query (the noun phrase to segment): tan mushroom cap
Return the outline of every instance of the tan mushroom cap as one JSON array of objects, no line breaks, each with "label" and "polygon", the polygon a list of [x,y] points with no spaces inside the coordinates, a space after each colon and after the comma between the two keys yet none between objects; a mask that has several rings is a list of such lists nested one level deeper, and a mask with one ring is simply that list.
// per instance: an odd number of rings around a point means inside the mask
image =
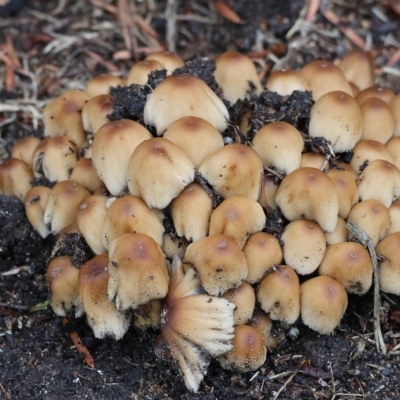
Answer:
[{"label": "tan mushroom cap", "polygon": [[264,172],[262,179],[260,192],[258,200],[262,207],[268,211],[272,209],[278,209],[275,201],[276,194],[279,186],[279,184],[275,178]]},{"label": "tan mushroom cap", "polygon": [[396,136],[391,139],[386,143],[385,147],[387,151],[390,155],[389,159],[384,159],[392,163],[398,168],[400,169],[400,136]]},{"label": "tan mushroom cap", "polygon": [[392,90],[388,88],[379,86],[372,86],[361,91],[356,97],[356,101],[360,104],[365,100],[372,97],[381,99],[382,100],[387,103],[389,103],[395,96],[395,95]]},{"label": "tan mushroom cap", "polygon": [[142,199],[137,196],[127,195],[120,198],[110,201],[102,230],[103,245],[108,250],[110,242],[126,233],[140,233],[145,234],[153,238],[160,247],[162,245],[163,235],[165,230],[162,221],[164,217],[161,211],[154,209],[150,209]]},{"label": "tan mushroom cap", "polygon": [[191,267],[184,275],[179,257],[174,257],[170,273],[171,277],[167,296],[164,301],[161,323],[161,332],[172,355],[177,362],[182,373],[186,385],[189,390],[196,392],[206,372],[211,356],[216,357],[226,352],[232,348],[230,341],[233,337],[233,314],[234,304],[224,299],[202,294],[200,280]]},{"label": "tan mushroom cap", "polygon": [[77,290],[79,269],[72,264],[71,257],[66,256],[56,258],[51,261],[47,269],[46,275],[46,279],[51,295],[51,299],[50,303],[56,315],[61,316],[65,316],[67,311],[71,310],[77,298],[78,292]]},{"label": "tan mushroom cap", "polygon": [[242,372],[254,371],[263,365],[266,359],[267,352],[266,341],[262,333],[252,326],[246,325],[243,325],[234,327],[234,337],[232,341],[233,348],[225,354],[221,355],[218,359],[222,367],[225,369]]},{"label": "tan mushroom cap", "polygon": [[299,165],[300,168],[305,167],[310,167],[320,169],[322,169],[323,165],[325,164],[326,158],[323,154],[320,154],[312,152],[306,152],[302,154],[301,153],[300,167]]},{"label": "tan mushroom cap", "polygon": [[160,52],[156,52],[151,54],[147,56],[145,60],[153,60],[157,61],[164,66],[167,71],[167,75],[171,75],[174,70],[178,68],[184,67],[184,62],[181,57],[176,54],[177,53],[166,51],[162,51]]},{"label": "tan mushroom cap", "polygon": [[317,223],[309,220],[297,220],[288,224],[285,228],[281,236],[281,240],[283,243],[283,256],[285,263],[294,269],[299,274],[304,275],[312,273],[317,269],[324,256],[326,248],[325,235],[323,231]]},{"label": "tan mushroom cap", "polygon": [[269,270],[275,265],[280,265],[282,262],[283,256],[280,244],[274,236],[265,232],[258,232],[250,235],[243,249],[244,254],[247,262],[248,270],[247,281],[252,284],[258,283]]},{"label": "tan mushroom cap", "polygon": [[212,208],[212,201],[201,185],[197,183],[191,183],[174,199],[172,201],[170,207],[171,215],[177,234],[182,237],[186,237],[186,240],[194,242],[207,236],[209,229],[210,218],[213,211]]},{"label": "tan mushroom cap", "polygon": [[362,140],[357,143],[353,149],[353,156],[350,163],[351,167],[356,171],[359,171],[359,169],[366,161],[371,162],[375,160],[384,160],[393,163],[393,159],[390,153],[387,148],[381,143],[375,140]]},{"label": "tan mushroom cap", "polygon": [[374,160],[364,169],[361,182],[358,185],[359,196],[361,201],[372,199],[380,201],[388,208],[391,204],[400,194],[400,170],[392,163],[382,160]]},{"label": "tan mushroom cap", "polygon": [[216,68],[214,72],[214,76],[217,83],[223,91],[223,98],[232,103],[236,103],[237,100],[247,98],[251,93],[260,94],[263,89],[258,76],[257,71],[253,62],[249,57],[236,51],[227,51],[219,56],[215,61]]},{"label": "tan mushroom cap", "polygon": [[342,218],[338,217],[337,225],[335,229],[332,233],[325,233],[325,238],[327,246],[347,241],[348,233],[348,231],[346,225],[346,221]]},{"label": "tan mushroom cap", "polygon": [[269,271],[269,272],[262,280],[257,291],[257,298],[263,310],[269,315],[272,320],[276,320],[291,324],[295,323],[300,314],[300,284],[298,276],[294,270],[294,269],[286,265],[281,265]]},{"label": "tan mushroom cap", "polygon": [[135,150],[130,158],[127,170],[127,177],[129,192],[134,195],[140,196],[147,204],[151,208],[163,209],[188,185],[194,180],[194,165],[184,152],[177,146],[167,139],[161,138],[154,138],[142,142]]},{"label": "tan mushroom cap", "polygon": [[129,161],[135,149],[143,142],[153,137],[149,131],[137,122],[130,120],[123,119],[106,123],[97,132],[93,140],[92,149],[92,159],[93,165],[99,177],[105,184],[110,193],[116,196],[121,195],[127,186],[127,173]]},{"label": "tan mushroom cap", "polygon": [[189,245],[185,255],[184,262],[188,262],[192,264],[199,274],[201,281],[206,292],[212,295],[224,294],[227,290],[235,288],[241,285],[247,276],[247,263],[243,253],[235,240],[221,234],[214,234],[205,238],[199,240]]},{"label": "tan mushroom cap", "polygon": [[341,283],[348,293],[352,293],[362,295],[368,291],[372,284],[373,267],[369,253],[360,243],[346,242],[332,245],[327,248],[325,255],[318,270],[319,275],[328,276],[336,280]]},{"label": "tan mushroom cap", "polygon": [[91,158],[80,158],[75,165],[71,173],[70,179],[80,184],[84,187],[91,192],[93,192],[99,188],[102,184],[102,183],[93,165]]},{"label": "tan mushroom cap", "polygon": [[108,285],[108,296],[111,301],[115,298],[116,307],[120,310],[135,309],[139,306],[155,299],[161,299],[166,296],[168,289],[169,278],[164,255],[154,239],[146,235],[138,233],[128,233],[114,239],[109,246],[109,265],[108,265],[110,277]]},{"label": "tan mushroom cap", "polygon": [[346,219],[351,209],[359,200],[359,196],[356,181],[350,172],[343,170],[336,169],[332,169],[327,172],[327,176],[331,179],[335,186],[336,190],[338,194],[339,206],[339,217]]},{"label": "tan mushroom cap", "polygon": [[313,95],[313,99],[316,101],[327,93],[339,90],[348,94],[348,95],[352,95],[352,90],[343,73],[340,69],[330,62],[322,60],[316,60],[305,65],[299,72],[307,82]]},{"label": "tan mushroom cap", "polygon": [[192,75],[186,74],[180,75],[173,75],[163,80],[154,90],[147,99],[144,109],[144,121],[146,125],[154,126],[159,136],[174,122],[182,117],[193,116],[201,118],[207,121],[216,128],[220,133],[226,129],[229,116],[228,110],[222,101],[208,86],[204,81]]},{"label": "tan mushroom cap", "polygon": [[133,65],[128,74],[127,78],[126,85],[129,86],[133,84],[140,85],[145,85],[148,81],[148,77],[151,72],[157,70],[162,70],[166,68],[159,62],[157,60],[145,59]]},{"label": "tan mushroom cap", "polygon": [[400,232],[400,201],[398,198],[396,201],[392,203],[390,207],[388,209],[390,216],[391,224],[389,229],[387,233],[388,235],[396,232]]},{"label": "tan mushroom cap", "polygon": [[313,106],[311,110],[309,129],[309,134],[311,138],[320,137],[324,137],[331,145],[333,152],[338,153],[352,150],[356,143],[361,139],[362,131],[362,116],[359,105],[351,95],[344,92],[336,90],[328,93],[319,98]]},{"label": "tan mushroom cap", "polygon": [[279,121],[272,123],[266,125],[257,132],[254,137],[252,143],[253,149],[258,153],[262,160],[264,166],[269,167],[273,166],[287,174],[300,167],[301,155],[304,145],[303,138],[297,129],[288,123]]},{"label": "tan mushroom cap", "polygon": [[397,94],[396,96],[391,99],[388,103],[393,116],[395,125],[394,129],[394,133],[393,136],[395,137],[400,136],[400,111],[399,113],[400,107],[400,94]]},{"label": "tan mushroom cap", "polygon": [[16,196],[19,200],[24,201],[25,196],[32,186],[31,182],[33,178],[33,173],[30,167],[26,164],[22,160],[14,158],[9,158],[0,164],[0,194],[7,196]]},{"label": "tan mushroom cap", "polygon": [[78,148],[74,141],[68,136],[58,136],[56,137],[46,138],[38,145],[34,151],[32,159],[34,174],[37,179],[44,176],[53,182],[59,182],[70,179],[71,172],[78,160]]},{"label": "tan mushroom cap", "polygon": [[[388,209],[382,203],[377,200],[371,200],[362,201],[354,206],[347,219],[347,223],[354,223],[370,237],[375,245],[387,235],[390,225],[390,215]],[[349,230],[348,235],[349,240],[353,239],[353,235]]]},{"label": "tan mushroom cap", "polygon": [[78,90],[68,90],[60,96],[50,101],[46,106],[43,112],[43,121],[45,126],[44,133],[45,136],[69,136],[79,147],[84,141],[86,136],[83,128],[83,124],[81,116],[81,111],[89,98],[86,94]]},{"label": "tan mushroom cap", "polygon": [[235,143],[227,145],[208,156],[202,163],[198,169],[198,171],[218,193],[225,197],[235,196],[242,196],[257,200],[259,196],[263,170],[263,165],[261,159],[254,149],[242,144]]},{"label": "tan mushroom cap", "polygon": [[192,116],[188,116],[179,119],[172,123],[164,133],[163,137],[169,140],[179,147],[190,159],[194,165],[197,169],[206,157],[224,146],[223,137],[217,130],[217,129],[204,119]]},{"label": "tan mushroom cap", "polygon": [[26,194],[25,199],[24,197],[25,211],[26,215],[29,221],[35,230],[39,233],[42,238],[45,238],[51,233],[49,228],[44,222],[44,214],[48,201],[51,190],[50,188],[42,186],[37,186],[30,189]]},{"label": "tan mushroom cap", "polygon": [[88,82],[85,89],[85,94],[90,98],[101,95],[110,93],[110,87],[124,86],[123,80],[120,78],[111,74],[103,74],[95,77]]},{"label": "tan mushroom cap", "polygon": [[17,141],[12,148],[11,154],[11,158],[15,158],[19,159],[24,162],[31,167],[32,165],[32,160],[34,151],[41,141],[38,137],[32,136],[25,136]]},{"label": "tan mushroom cap", "polygon": [[79,271],[78,280],[78,297],[75,304],[76,308],[76,317],[79,317],[86,313],[88,323],[92,329],[96,338],[101,339],[107,336],[110,336],[117,340],[121,339],[129,328],[130,316],[118,310],[113,302],[108,299],[107,290],[109,280],[108,263],[108,254],[104,253],[93,258],[83,265]]},{"label": "tan mushroom cap", "polygon": [[380,289],[386,293],[394,294],[398,296],[400,295],[400,231],[389,235],[380,242],[376,247],[376,254],[385,257],[380,263],[379,271],[380,285]]},{"label": "tan mushroom cap", "polygon": [[388,104],[379,98],[371,97],[366,99],[360,104],[360,108],[362,116],[362,140],[375,140],[383,144],[386,144],[393,134],[395,125],[394,118]]},{"label": "tan mushroom cap", "polygon": [[343,316],[348,304],[348,300],[346,292],[342,285],[338,281],[326,276],[319,276],[308,280],[300,285],[301,296],[301,316],[303,323],[311,329],[321,334],[330,334],[339,324]]},{"label": "tan mushroom cap", "polygon": [[276,339],[273,337],[271,332],[273,325],[271,318],[263,311],[259,309],[256,309],[253,314],[252,318],[250,319],[248,324],[252,326],[257,329],[261,333],[262,333],[266,341],[267,349],[270,350],[276,347],[278,343]]},{"label": "tan mushroom cap", "polygon": [[340,62],[338,66],[341,70],[345,76],[348,81],[355,84],[360,90],[363,90],[373,86],[375,77],[374,68],[375,68],[374,63],[373,55],[369,52],[360,49],[356,49],[348,53]]},{"label": "tan mushroom cap", "polygon": [[275,71],[271,74],[267,80],[266,87],[269,90],[277,93],[283,96],[287,96],[292,94],[295,90],[302,91],[311,90],[307,82],[303,76],[299,72],[292,69],[286,69],[282,70]]},{"label": "tan mushroom cap", "polygon": [[106,206],[108,199],[107,197],[99,195],[92,195],[85,198],[78,206],[76,212],[76,219],[79,229],[87,243],[93,252],[97,255],[101,254],[107,251],[103,244],[102,237],[102,231],[107,212]]},{"label": "tan mushroom cap", "polygon": [[115,101],[115,97],[111,95],[107,94],[103,94],[91,98],[89,101],[87,101],[82,110],[82,118],[84,130],[92,134],[96,134],[99,128],[105,124],[109,122],[107,115],[112,113],[114,107]]},{"label": "tan mushroom cap", "polygon": [[183,258],[189,243],[185,238],[179,237],[172,238],[169,233],[164,233],[163,237],[162,250],[165,255],[167,259],[172,260],[175,255],[180,256],[178,257]]},{"label": "tan mushroom cap", "polygon": [[264,227],[266,222],[266,216],[260,204],[254,200],[240,196],[232,196],[225,200],[212,212],[209,227],[209,235],[220,233],[232,238],[237,242],[242,250],[250,234],[261,231]]},{"label": "tan mushroom cap", "polygon": [[337,225],[338,211],[338,196],[334,185],[328,176],[321,171],[315,168],[303,167],[294,171],[284,178],[278,190],[275,201],[278,206],[286,218],[291,221],[303,218],[316,221],[324,231],[330,233],[334,231]]}]

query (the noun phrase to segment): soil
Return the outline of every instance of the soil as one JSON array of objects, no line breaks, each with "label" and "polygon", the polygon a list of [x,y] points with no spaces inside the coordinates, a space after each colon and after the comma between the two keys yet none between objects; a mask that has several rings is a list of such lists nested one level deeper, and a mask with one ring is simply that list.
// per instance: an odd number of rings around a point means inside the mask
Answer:
[{"label": "soil", "polygon": [[[84,318],[56,317],[49,305],[45,273],[55,238],[42,239],[31,228],[24,214],[23,205],[17,199],[0,196],[0,399],[37,399],[204,399],[393,399],[400,399],[400,297],[382,296],[381,323],[388,354],[384,356],[376,351],[373,332],[373,296],[370,292],[362,297],[351,296],[345,316],[332,336],[318,335],[300,323],[288,330],[276,323],[273,333],[279,344],[269,354],[265,365],[257,371],[243,374],[222,370],[218,362],[213,360],[197,395],[188,392],[173,362],[157,359],[154,353],[154,342],[159,332],[139,330],[133,325],[121,341],[95,339]],[[334,11],[341,21],[336,27],[325,19],[321,7],[311,24],[303,22],[307,8],[304,1],[252,0],[225,0],[226,4],[242,19],[242,24],[231,22],[218,12],[214,1],[178,1],[176,31],[173,42],[178,53],[186,60],[208,57],[212,60],[225,50],[237,50],[249,54],[258,65],[260,73],[267,74],[277,62],[282,66],[299,67],[317,57],[334,61],[357,46],[339,29],[349,28],[367,41],[373,51],[377,68],[377,82],[392,88],[397,94],[400,90],[400,79],[390,68],[399,70],[400,63],[393,58],[400,44],[400,19],[390,1],[371,1],[325,2],[324,6]],[[0,76],[6,78],[0,84],[0,103],[12,105],[16,108],[0,115],[0,161],[9,156],[11,145],[26,134],[42,136],[42,124],[26,106],[40,109],[48,98],[70,88],[82,88],[90,78],[104,72],[127,71],[135,56],[122,57],[129,44],[123,34],[116,7],[126,2],[107,1],[46,2],[24,1],[24,8],[0,9],[0,45],[12,42],[21,65],[14,68],[12,87],[6,87],[10,71],[4,57],[0,59]],[[170,43],[165,16],[166,1],[137,1],[135,12],[156,31],[157,37],[150,36],[144,25],[137,24],[137,57],[143,58],[148,48],[165,47]],[[306,130],[307,107],[298,108],[297,104],[308,100],[295,98],[289,103],[277,98],[262,98],[246,105],[257,111],[263,124],[268,118],[267,112],[272,101],[285,119],[295,118],[301,129]],[[94,359],[94,369],[85,364],[69,337],[76,331]],[[140,120],[142,104],[133,110],[125,110],[122,103],[117,118],[129,111],[132,118]],[[204,65],[205,72],[210,68],[212,61],[191,61],[188,70]],[[232,114],[243,112],[242,106],[230,108]],[[77,246],[73,236],[69,245]]]}]

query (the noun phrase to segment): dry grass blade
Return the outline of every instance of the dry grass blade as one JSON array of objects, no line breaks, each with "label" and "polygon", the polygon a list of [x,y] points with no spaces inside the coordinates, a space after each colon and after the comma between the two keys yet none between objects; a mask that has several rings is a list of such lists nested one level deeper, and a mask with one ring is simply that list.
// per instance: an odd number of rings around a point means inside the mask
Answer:
[{"label": "dry grass blade", "polygon": [[282,392],[287,386],[291,381],[297,374],[299,370],[297,368],[289,377],[283,385],[278,391],[274,397],[273,400],[279,399],[278,398],[279,396]]},{"label": "dry grass blade", "polygon": [[127,0],[118,0],[118,13],[121,24],[124,41],[126,46],[128,50],[133,56],[136,62],[139,58],[137,40],[135,34],[135,26],[134,17],[135,11],[134,6],[135,8],[134,2]]},{"label": "dry grass blade", "polygon": [[217,1],[215,5],[218,12],[221,15],[228,20],[234,23],[239,24],[243,24],[242,20],[235,11],[234,11],[226,4],[221,1]]},{"label": "dry grass blade", "polygon": [[320,0],[309,0],[309,4],[306,17],[305,19],[307,22],[311,22],[313,21],[318,10],[320,6]]}]

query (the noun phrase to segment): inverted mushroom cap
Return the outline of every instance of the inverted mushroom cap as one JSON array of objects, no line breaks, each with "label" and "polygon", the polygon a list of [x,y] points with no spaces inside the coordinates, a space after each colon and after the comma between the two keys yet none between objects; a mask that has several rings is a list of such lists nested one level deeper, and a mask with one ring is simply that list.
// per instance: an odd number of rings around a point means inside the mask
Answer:
[{"label": "inverted mushroom cap", "polygon": [[60,96],[50,101],[46,106],[43,112],[43,121],[45,126],[44,133],[45,136],[69,136],[79,147],[84,141],[86,136],[83,127],[81,112],[86,102],[89,98],[86,94],[78,90],[68,90]]},{"label": "inverted mushroom cap", "polygon": [[321,334],[330,334],[339,324],[343,316],[348,304],[348,300],[346,292],[342,285],[338,281],[326,276],[319,276],[308,280],[301,284],[301,316],[303,323],[311,329]]},{"label": "inverted mushroom cap", "polygon": [[290,221],[304,218],[316,221],[324,231],[329,233],[333,232],[337,225],[338,209],[338,196],[334,185],[330,179],[321,171],[315,168],[302,167],[294,171],[284,178],[278,190],[276,197],[276,203],[286,218]]},{"label": "inverted mushroom cap", "polygon": [[115,196],[121,195],[126,188],[127,184],[127,170],[129,161],[131,156],[140,143],[152,137],[149,131],[137,122],[130,120],[116,120],[105,124],[98,130],[94,138],[92,146],[92,157],[93,165],[97,172],[100,178],[105,184],[108,190]]},{"label": "inverted mushroom cap", "polygon": [[352,95],[352,90],[343,73],[339,68],[330,62],[322,60],[316,60],[305,65],[299,72],[307,82],[313,95],[313,99],[316,101],[324,95],[330,92],[339,90],[348,94],[348,95]]},{"label": "inverted mushroom cap", "polygon": [[358,104],[352,96],[342,91],[332,91],[320,97],[312,107],[310,116],[309,135],[314,138],[317,137],[323,137],[328,140],[334,152],[343,152],[351,150],[361,138],[362,130],[362,115]]},{"label": "inverted mushroom cap", "polygon": [[262,280],[257,291],[257,298],[263,310],[268,313],[271,319],[282,321],[288,324],[294,324],[299,317],[300,313],[300,286],[299,279],[294,269],[286,265],[282,265],[270,271]]},{"label": "inverted mushroom cap", "polygon": [[124,86],[122,79],[111,74],[103,74],[95,77],[88,82],[85,89],[85,94],[90,98],[101,95],[105,94],[109,94],[111,87]]},{"label": "inverted mushroom cap", "polygon": [[252,141],[252,146],[262,159],[263,165],[268,167],[273,166],[287,174],[300,167],[301,154],[304,146],[303,138],[297,129],[288,123],[279,121],[272,123],[266,125],[257,132]]},{"label": "inverted mushroom cap", "polygon": [[174,199],[172,200],[170,208],[172,217],[176,231],[179,236],[184,237],[189,241],[196,241],[207,236],[209,229],[209,223],[212,212],[212,201],[201,185],[197,183],[191,183]]},{"label": "inverted mushroom cap", "polygon": [[43,238],[45,238],[51,233],[49,228],[44,222],[44,214],[48,201],[51,190],[50,188],[42,186],[37,186],[30,189],[27,193],[24,199],[25,209],[26,216],[33,227],[40,235]]},{"label": "inverted mushroom cap", "polygon": [[250,235],[243,249],[244,254],[247,262],[248,270],[247,281],[252,284],[259,282],[263,277],[267,271],[271,269],[273,265],[281,265],[283,257],[281,247],[277,239],[271,234],[264,232],[258,232]]},{"label": "inverted mushroom cap", "polygon": [[264,227],[266,222],[266,217],[260,204],[254,200],[240,196],[232,196],[225,200],[212,212],[210,222],[209,235],[220,233],[232,238],[237,242],[242,250],[250,234],[261,231]]},{"label": "inverted mushroom cap", "polygon": [[393,159],[390,153],[386,147],[381,143],[375,140],[360,140],[353,149],[353,155],[350,164],[353,169],[358,172],[360,167],[367,161],[370,163],[373,161],[378,159],[387,161],[393,163]]},{"label": "inverted mushroom cap", "polygon": [[110,279],[108,285],[108,295],[110,300],[115,299],[116,307],[121,310],[125,310],[130,308],[135,309],[139,306],[155,299],[161,299],[166,296],[168,289],[169,278],[164,255],[154,239],[146,235],[138,233],[128,233],[114,239],[109,246],[109,269]]},{"label": "inverted mushroom cap", "polygon": [[247,278],[247,264],[243,253],[235,240],[221,234],[214,234],[205,238],[199,240],[189,245],[185,254],[184,261],[193,264],[199,275],[204,288],[206,292],[212,295],[217,295],[222,294],[228,290],[238,287]]},{"label": "inverted mushroom cap", "polygon": [[147,56],[145,60],[154,60],[160,62],[167,71],[168,75],[171,75],[174,70],[178,68],[184,67],[184,62],[181,57],[176,54],[177,53],[166,51],[162,51],[160,52],[156,52],[151,54]]},{"label": "inverted mushroom cap", "polygon": [[90,133],[95,134],[102,125],[109,122],[107,115],[112,113],[114,106],[115,101],[115,97],[111,95],[107,94],[103,94],[91,98],[89,101],[87,101],[82,110],[82,118],[84,130]]},{"label": "inverted mushroom cap", "polygon": [[159,136],[174,122],[182,117],[193,116],[201,118],[207,121],[212,125],[220,132],[224,131],[227,126],[226,120],[229,120],[229,114],[225,105],[211,89],[207,85],[204,81],[192,75],[184,74],[180,75],[172,75],[161,82],[151,94],[148,98],[144,108],[144,121],[146,125],[155,126],[157,133]]},{"label": "inverted mushroom cap", "polygon": [[148,80],[148,76],[152,71],[165,69],[165,67],[159,62],[155,60],[145,59],[135,64],[130,70],[127,77],[126,85],[129,86],[133,84],[140,85],[145,85]]},{"label": "inverted mushroom cap", "polygon": [[32,167],[32,159],[35,148],[39,145],[41,141],[38,137],[32,136],[25,136],[17,141],[12,148],[11,154],[11,158],[16,158],[21,160],[25,162],[28,166]]},{"label": "inverted mushroom cap", "polygon": [[31,182],[33,178],[33,173],[29,166],[19,159],[13,158],[9,158],[0,164],[0,194],[7,196],[14,196],[23,201],[25,196],[32,186]]},{"label": "inverted mushroom cap", "polygon": [[140,197],[130,195],[126,195],[113,201],[108,207],[106,216],[102,230],[103,245],[108,250],[110,242],[126,233],[140,233],[145,234],[153,238],[160,247],[163,241],[164,227],[162,221],[164,217],[161,211],[154,209],[152,211]]},{"label": "inverted mushroom cap", "polygon": [[206,157],[224,146],[222,135],[208,122],[205,120],[197,117],[188,116],[179,119],[172,123],[164,133],[163,137],[169,140],[178,146],[190,159],[197,169],[199,166]]},{"label": "inverted mushroom cap", "polygon": [[121,339],[129,328],[130,318],[124,313],[117,310],[114,303],[109,300],[107,294],[107,288],[109,279],[108,266],[108,254],[104,253],[95,257],[83,265],[79,271],[78,280],[78,297],[76,301],[76,317],[79,317],[86,313],[88,323],[92,329],[95,337],[101,339],[107,336],[110,336],[117,340]]},{"label": "inverted mushroom cap", "polygon": [[215,60],[216,68],[214,72],[215,80],[223,91],[223,97],[231,103],[236,103],[237,100],[247,98],[251,93],[260,94],[263,90],[254,64],[250,58],[236,51],[227,51],[221,55]]},{"label": "inverted mushroom cap", "polygon": [[292,94],[296,90],[302,91],[311,90],[307,82],[303,76],[297,71],[290,69],[285,70],[279,70],[272,73],[269,77],[266,84],[266,88],[271,91],[275,92],[283,96],[287,96]]},{"label": "inverted mushroom cap", "polygon": [[184,275],[179,257],[174,257],[170,273],[171,278],[167,297],[165,299],[161,322],[161,331],[167,345],[180,368],[186,385],[189,390],[197,392],[199,385],[205,374],[211,356],[216,357],[228,351],[232,348],[230,341],[233,337],[233,314],[234,304],[224,299],[201,294],[201,282],[191,267]]},{"label": "inverted mushroom cap", "polygon": [[233,348],[225,354],[221,355],[218,359],[224,369],[242,372],[254,371],[263,365],[266,359],[267,352],[266,341],[262,333],[252,326],[246,325],[239,326],[236,326],[234,330],[234,337],[232,340],[232,344]]},{"label": "inverted mushroom cap", "polygon": [[227,145],[208,156],[202,163],[198,169],[198,171],[218,193],[225,197],[235,196],[242,196],[257,200],[259,196],[263,170],[263,166],[262,161],[256,151],[249,147],[242,144],[233,143]]},{"label": "inverted mushroom cap", "polygon": [[163,209],[188,185],[194,180],[194,168],[193,164],[184,152],[169,140],[162,138],[153,138],[140,144],[133,153],[129,161],[127,172],[128,187],[131,194],[139,196],[145,201],[150,208],[156,208]]},{"label": "inverted mushroom cap", "polygon": [[47,269],[46,276],[46,281],[49,287],[51,295],[51,301],[50,303],[57,316],[65,316],[67,311],[71,310],[77,298],[78,292],[77,290],[79,269],[74,266],[71,261],[71,257],[66,256],[56,258],[51,261]]}]

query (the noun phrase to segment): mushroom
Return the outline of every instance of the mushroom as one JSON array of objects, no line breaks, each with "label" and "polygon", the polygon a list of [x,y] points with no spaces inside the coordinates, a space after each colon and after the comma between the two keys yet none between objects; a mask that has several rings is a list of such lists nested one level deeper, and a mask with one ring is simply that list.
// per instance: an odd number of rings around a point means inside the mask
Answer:
[{"label": "mushroom", "polygon": [[366,162],[370,163],[371,162],[379,159],[393,163],[393,159],[388,148],[381,143],[377,141],[373,140],[360,140],[354,147],[352,151],[353,155],[350,164],[355,171],[359,171],[361,166],[365,167]]},{"label": "mushroom", "polygon": [[135,64],[130,70],[127,77],[126,85],[129,86],[133,84],[144,86],[148,81],[149,74],[153,71],[166,69],[158,60],[145,59]]},{"label": "mushroom", "polygon": [[147,56],[145,60],[154,60],[160,63],[167,71],[167,75],[171,75],[174,70],[180,68],[184,67],[184,62],[176,53],[167,51],[163,51],[159,52],[156,52],[151,54]]},{"label": "mushroom", "polygon": [[51,190],[50,188],[42,186],[37,186],[30,189],[26,194],[24,199],[25,209],[26,216],[33,227],[39,234],[43,238],[45,238],[51,233],[49,228],[44,222],[44,214],[48,201]]},{"label": "mushroom", "polygon": [[301,153],[301,158],[299,168],[305,167],[309,167],[316,168],[322,170],[324,165],[326,164],[326,157],[322,154],[311,152],[306,152],[302,154]]},{"label": "mushroom", "polygon": [[193,116],[201,118],[207,121],[212,125],[220,132],[224,131],[227,125],[226,121],[229,120],[229,114],[225,105],[211,89],[207,85],[204,81],[192,75],[186,74],[173,75],[163,80],[154,90],[147,99],[144,109],[144,121],[146,125],[150,125],[155,127],[158,135],[161,136],[166,129],[174,122],[182,117]]},{"label": "mushroom", "polygon": [[17,141],[12,148],[11,153],[11,158],[15,158],[19,159],[29,166],[32,166],[32,160],[34,151],[41,141],[38,137],[32,136],[25,136]]},{"label": "mushroom", "polygon": [[393,136],[395,137],[400,136],[400,112],[399,114],[400,106],[400,94],[398,94],[389,101],[388,103],[394,119],[394,125],[395,123]]},{"label": "mushroom", "polygon": [[33,172],[26,163],[19,159],[13,158],[9,158],[0,164],[0,194],[7,196],[16,196],[19,200],[24,201],[24,197],[31,188],[32,187],[31,182],[33,178]]},{"label": "mushroom", "polygon": [[342,285],[337,281],[327,276],[319,276],[308,280],[300,285],[301,296],[301,316],[303,323],[311,329],[321,334],[330,334],[339,324],[343,316],[348,304],[348,300],[346,292]]},{"label": "mushroom", "polygon": [[88,323],[92,329],[96,338],[101,339],[107,336],[110,336],[117,340],[121,339],[129,328],[130,320],[130,316],[118,310],[113,302],[110,301],[107,296],[107,290],[109,278],[108,265],[108,254],[104,253],[95,257],[84,264],[79,271],[78,278],[78,297],[75,303],[76,308],[74,316],[79,317],[86,313]]},{"label": "mushroom", "polygon": [[96,96],[105,94],[109,94],[111,87],[124,86],[123,80],[120,78],[111,74],[102,74],[95,77],[88,82],[85,89],[85,93],[90,99]]},{"label": "mushroom", "polygon": [[91,192],[93,192],[100,187],[102,183],[93,165],[91,158],[82,158],[78,160],[73,169],[70,176],[70,179],[81,185]]},{"label": "mushroom", "polygon": [[386,143],[385,147],[390,156],[391,157],[385,158],[381,158],[392,163],[398,168],[400,169],[400,137],[396,136],[391,139]]},{"label": "mushroom", "polygon": [[325,238],[327,246],[347,241],[348,231],[346,225],[346,221],[342,218],[338,217],[337,225],[335,229],[332,233],[325,233]]},{"label": "mushroom", "polygon": [[155,329],[155,330],[160,328],[161,314],[163,307],[162,300],[156,299],[145,304],[141,305],[133,311],[134,318],[134,322],[135,326],[143,330],[150,328]]},{"label": "mushroom", "polygon": [[388,235],[392,233],[399,232],[400,232],[400,201],[398,198],[396,201],[392,203],[388,210],[390,215],[391,224],[389,229],[387,233]]},{"label": "mushroom", "polygon": [[382,100],[387,103],[391,102],[395,96],[395,95],[392,90],[388,88],[379,86],[373,86],[365,89],[360,92],[356,97],[356,101],[361,105],[363,101],[367,99],[372,97],[381,99]]},{"label": "mushroom", "polygon": [[282,96],[286,96],[291,95],[295,91],[303,91],[310,90],[309,86],[307,82],[303,76],[299,72],[292,69],[283,69],[275,71],[268,77],[266,85],[266,89],[270,91],[276,92]]},{"label": "mushroom", "polygon": [[181,258],[183,258],[189,243],[185,238],[177,237],[178,236],[173,237],[168,233],[164,233],[163,237],[162,250],[165,255],[167,259],[172,260],[175,254]]},{"label": "mushroom", "polygon": [[100,127],[109,122],[107,115],[112,113],[114,107],[115,101],[115,97],[111,95],[107,94],[103,94],[93,97],[88,101],[87,101],[82,110],[82,119],[84,130],[94,135],[95,135]]}]

